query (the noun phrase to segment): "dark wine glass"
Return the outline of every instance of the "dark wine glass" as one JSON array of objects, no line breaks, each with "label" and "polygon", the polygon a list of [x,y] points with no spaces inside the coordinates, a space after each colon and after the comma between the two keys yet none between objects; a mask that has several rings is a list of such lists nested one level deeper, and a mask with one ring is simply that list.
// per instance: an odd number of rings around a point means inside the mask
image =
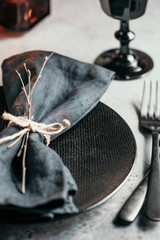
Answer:
[{"label": "dark wine glass", "polygon": [[112,49],[107,51],[103,53],[95,60],[95,64],[99,65],[106,68],[110,69],[116,72],[116,76],[115,79],[123,80],[127,80],[139,78],[143,76],[153,68],[153,62],[151,58],[145,53],[141,51],[134,49],[129,49],[129,43],[135,38],[135,34],[129,29],[129,20],[137,18],[141,16],[145,13],[146,6],[147,4],[147,0],[100,0],[101,6],[105,13],[113,18],[120,20],[120,30],[115,33],[115,37],[120,41],[120,49]]}]

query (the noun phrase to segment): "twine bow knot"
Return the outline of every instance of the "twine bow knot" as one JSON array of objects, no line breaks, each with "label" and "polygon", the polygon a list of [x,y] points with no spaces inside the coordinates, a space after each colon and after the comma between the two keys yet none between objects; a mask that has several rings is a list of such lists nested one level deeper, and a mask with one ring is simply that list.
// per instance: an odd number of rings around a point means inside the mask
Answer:
[{"label": "twine bow knot", "polygon": [[49,124],[39,123],[32,120],[33,118],[29,119],[25,116],[15,116],[9,113],[5,113],[7,112],[3,113],[2,117],[4,120],[8,120],[9,122],[8,126],[11,126],[9,125],[14,124],[22,128],[24,128],[23,129],[12,135],[4,137],[0,139],[0,144],[4,142],[16,139],[13,143],[8,146],[8,148],[11,148],[18,141],[28,132],[36,132],[44,136],[46,141],[46,143],[47,147],[50,143],[50,137],[54,135],[58,134],[67,129],[70,127],[70,121],[66,119],[63,120],[63,121],[65,125],[64,127],[61,123],[53,123]]}]

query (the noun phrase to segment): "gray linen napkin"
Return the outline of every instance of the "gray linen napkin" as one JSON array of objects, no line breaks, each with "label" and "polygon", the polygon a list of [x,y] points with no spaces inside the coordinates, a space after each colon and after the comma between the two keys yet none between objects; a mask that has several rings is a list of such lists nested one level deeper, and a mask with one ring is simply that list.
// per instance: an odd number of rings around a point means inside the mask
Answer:
[{"label": "gray linen napkin", "polygon": [[[63,161],[56,152],[44,144],[44,137],[36,133],[30,133],[27,150],[26,163],[27,172],[26,175],[26,193],[21,195],[20,188],[22,180],[21,159],[15,157],[21,145],[21,141],[8,150],[7,147],[11,142],[6,142],[0,145],[0,209],[4,210],[21,213],[25,215],[52,216],[56,214],[76,213],[78,210],[72,200],[72,196],[77,192],[77,186],[69,170],[64,166]],[[110,71],[95,65],[82,62],[54,53],[47,63],[42,74],[35,88],[32,99],[32,114],[34,117],[34,121],[49,124],[54,122],[58,122],[62,123],[62,119],[68,119],[71,123],[71,127],[83,118],[90,110],[94,108],[108,87],[115,74]],[[2,65],[3,75],[3,84],[8,110],[12,114],[17,116],[26,114],[26,100],[24,93],[21,89],[21,83],[15,71],[15,68],[21,74],[27,89],[28,85],[28,78],[23,66],[24,62],[30,70],[32,74],[31,82],[33,83],[37,78],[45,57],[50,55],[50,52],[44,51],[32,51],[13,56],[5,60]],[[11,125],[0,133],[0,137],[8,136],[20,130],[19,126]],[[59,135],[52,136],[51,140],[53,140]]]}]

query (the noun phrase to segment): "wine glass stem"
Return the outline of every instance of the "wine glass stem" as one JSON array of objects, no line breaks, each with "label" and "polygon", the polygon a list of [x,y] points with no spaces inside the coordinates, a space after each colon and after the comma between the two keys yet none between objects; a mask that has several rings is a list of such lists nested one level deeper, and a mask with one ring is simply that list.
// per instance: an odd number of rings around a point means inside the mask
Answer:
[{"label": "wine glass stem", "polygon": [[135,34],[131,31],[129,29],[129,22],[127,21],[121,21],[120,24],[120,30],[115,33],[115,37],[120,41],[120,50],[119,55],[120,53],[123,57],[129,54],[129,45],[130,41],[131,41],[135,38]]},{"label": "wine glass stem", "polygon": [[[120,47],[120,53],[123,54],[128,54],[129,52],[129,41],[130,43],[129,39],[124,40],[123,38],[121,42],[120,41],[121,46]],[[127,21],[121,21],[120,26],[120,31],[124,34],[125,32],[126,36],[129,31],[129,22]]]}]

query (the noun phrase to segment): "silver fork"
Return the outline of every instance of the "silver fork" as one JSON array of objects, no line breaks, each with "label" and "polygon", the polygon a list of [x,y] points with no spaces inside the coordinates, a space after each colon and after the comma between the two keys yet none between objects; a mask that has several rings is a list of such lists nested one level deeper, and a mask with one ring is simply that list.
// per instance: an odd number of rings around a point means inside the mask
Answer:
[{"label": "silver fork", "polygon": [[[153,86],[151,81],[150,84],[150,88],[148,92],[144,81],[144,86],[142,99],[141,112],[141,125],[146,128],[152,131],[153,140],[152,147],[152,154],[150,172],[148,171],[146,175],[142,180],[138,186],[124,204],[120,211],[118,215],[119,219],[126,223],[130,223],[134,221],[143,205],[147,191],[146,204],[146,213],[149,218],[153,220],[160,220],[160,173],[159,150],[159,142],[158,137],[160,130],[160,108],[159,101],[160,99],[158,81],[156,84],[155,99],[153,93]],[[149,182],[148,179],[148,173],[149,175]],[[148,189],[147,187],[148,184]]]},{"label": "silver fork", "polygon": [[152,153],[150,170],[148,182],[148,188],[146,198],[145,210],[148,217],[153,220],[160,220],[160,170],[159,149],[159,143],[160,121],[160,114],[159,93],[158,80],[156,83],[156,87],[155,96],[153,93],[153,85],[151,81],[150,83],[150,87],[149,94],[146,88],[146,81],[144,84],[144,88],[142,101],[141,112],[141,123],[142,127],[149,129],[152,133]]}]

